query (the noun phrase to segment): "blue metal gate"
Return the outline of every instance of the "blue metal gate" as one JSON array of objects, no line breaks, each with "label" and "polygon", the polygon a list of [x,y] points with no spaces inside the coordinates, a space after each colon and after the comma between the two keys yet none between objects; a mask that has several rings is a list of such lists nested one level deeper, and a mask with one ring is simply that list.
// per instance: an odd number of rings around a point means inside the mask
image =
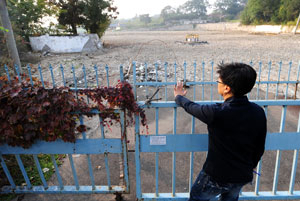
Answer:
[{"label": "blue metal gate", "polygon": [[[189,89],[190,98],[202,104],[212,104],[221,101],[221,97],[216,93],[216,78],[214,61],[208,64],[203,62],[199,65],[194,63],[189,66],[186,62],[182,65],[165,63],[152,65],[145,63],[133,64],[133,75],[127,74],[134,87],[134,93],[141,107],[145,108],[149,114],[149,128],[150,134],[142,134],[139,123],[139,117],[136,115],[135,138],[136,182],[136,196],[138,200],[187,200],[192,183],[199,170],[198,155],[204,158],[207,150],[207,134],[202,125],[191,116],[188,123],[181,122],[185,113],[177,106],[173,100],[171,89],[177,80],[182,80]],[[76,140],[76,143],[52,142],[39,142],[29,149],[10,147],[6,145],[0,146],[1,165],[11,185],[1,188],[0,193],[100,193],[129,193],[129,185],[126,135],[124,111],[119,111],[121,115],[121,133],[126,138],[106,138],[104,129],[101,125],[101,119],[97,121],[101,128],[100,137],[94,138],[89,138],[86,133],[82,132],[82,138]],[[247,200],[288,199],[300,199],[298,156],[300,145],[300,121],[298,108],[300,104],[298,92],[299,74],[300,65],[295,66],[291,62],[287,65],[280,62],[279,64],[252,64],[258,71],[258,76],[256,86],[248,96],[251,100],[264,107],[268,120],[276,122],[268,130],[266,148],[267,152],[257,167],[257,175],[253,185],[245,188],[241,195],[241,199]],[[114,153],[120,154],[123,162],[124,185],[111,185],[108,156]],[[45,179],[37,155],[42,153],[51,155],[55,169],[58,185],[49,186]],[[21,153],[33,155],[43,186],[32,186],[20,157]],[[53,154],[67,154],[69,159],[75,185],[65,185],[62,179]],[[91,158],[94,154],[103,155],[107,174],[107,180],[105,185],[96,185]],[[86,155],[90,185],[80,185],[73,159],[73,154],[81,154]],[[6,153],[15,155],[26,184],[22,186],[16,185],[3,157]],[[186,187],[181,189],[179,174],[182,168],[188,169]],[[88,87],[86,69],[83,65],[81,85],[83,89]],[[58,86],[53,69],[50,65],[50,73],[47,80],[52,80],[53,87]],[[79,89],[75,70],[72,66],[73,82],[73,90]],[[55,68],[61,72],[60,83],[66,85],[66,80],[64,76],[64,67]],[[94,66],[96,86],[99,86],[99,68]],[[108,65],[103,70],[102,75],[106,75],[106,82],[109,86]],[[160,184],[162,179],[170,184],[171,190],[167,191],[165,186]],[[281,186],[281,177],[290,178],[287,185]],[[144,174],[148,171],[153,174],[153,186],[148,188],[151,181],[150,176]],[[43,82],[43,72],[40,65],[37,72]],[[170,160],[162,154],[169,153],[173,155]],[[164,126],[169,126],[171,131],[160,130]],[[120,79],[123,80],[123,69],[121,65],[120,72]],[[292,119],[289,115],[296,112],[297,117]],[[265,178],[267,174],[272,174],[273,178]],[[169,180],[165,179],[165,174],[170,174]],[[31,69],[28,65],[28,73],[31,77]],[[154,161],[148,154],[154,153]],[[271,185],[265,185],[266,181],[271,181]],[[79,123],[84,124],[82,116]],[[270,156],[272,160],[264,160]],[[187,154],[181,158],[182,153]],[[163,122],[167,125],[160,126]],[[100,111],[92,111],[96,114]],[[166,170],[170,171],[161,173]]]},{"label": "blue metal gate", "polygon": [[[58,193],[70,193],[74,194],[85,193],[129,193],[128,161],[127,154],[127,142],[125,124],[125,111],[121,110],[116,110],[115,112],[120,114],[121,127],[119,129],[118,136],[108,138],[105,135],[105,130],[100,115],[98,121],[96,116],[96,125],[100,128],[93,137],[87,135],[86,132],[82,132],[75,143],[70,143],[59,140],[52,142],[38,141],[30,149],[24,149],[20,147],[13,147],[6,145],[0,146],[0,153],[1,165],[10,184],[9,186],[5,186],[0,189],[0,193]],[[38,154],[50,154],[51,156],[57,180],[58,185],[49,185],[45,179],[43,171],[38,158]],[[32,155],[36,165],[41,180],[43,185],[39,186],[33,186],[31,183],[20,156],[20,155]],[[73,178],[73,185],[68,185],[64,184],[58,165],[53,154],[66,154],[69,160]],[[4,155],[15,155],[17,161],[25,181],[24,186],[17,186],[6,164]],[[120,173],[122,181],[117,185],[112,185],[110,168],[109,167],[109,156],[113,154],[119,154],[121,162]],[[94,176],[95,164],[92,164],[92,155],[100,155],[104,157],[104,165],[106,172],[107,180],[102,183],[97,183]],[[79,154],[86,157],[87,170],[89,179],[89,185],[84,185],[80,184],[79,179],[84,175],[77,175],[76,166],[73,159],[74,154],[77,158]],[[44,80],[51,81],[54,88],[60,84],[54,80],[61,80],[62,85],[66,86],[64,69],[61,65],[60,69],[61,73],[61,77],[54,77],[53,69],[50,65],[50,74],[43,76],[43,69],[39,65],[37,73],[40,77],[41,83],[45,86]],[[72,66],[73,82],[73,90],[79,90],[74,66]],[[83,79],[84,81],[84,88],[87,88],[88,83],[87,83],[85,67],[83,66],[82,71],[84,75]],[[98,87],[99,83],[98,68],[95,65],[95,79]],[[28,74],[32,83],[33,83],[32,75],[30,66],[28,66]],[[82,114],[79,118],[80,125],[84,125],[84,119]],[[106,68],[107,76],[107,85],[109,85],[108,68]],[[18,67],[16,65],[16,69],[19,79],[21,79]],[[94,110],[90,112],[94,114],[99,114],[99,110]],[[10,79],[7,67],[5,66],[8,79]],[[49,78],[45,79],[47,75]]]},{"label": "blue metal gate", "polygon": [[[205,158],[205,153],[208,148],[208,137],[206,129],[197,131],[196,127],[201,127],[201,123],[197,122],[194,117],[190,117],[190,122],[181,123],[184,112],[173,100],[172,91],[168,86],[174,86],[177,80],[182,80],[189,89],[190,99],[201,104],[213,104],[222,100],[217,93],[215,67],[213,61],[208,66],[203,62],[199,66],[195,63],[188,67],[187,63],[180,67],[175,63],[171,65],[167,63],[163,65],[155,64],[150,67],[146,64],[133,64],[133,82],[136,96],[140,105],[153,114],[152,127],[153,132],[149,135],[141,134],[138,116],[136,116],[136,124],[135,133],[136,140],[135,149],[136,171],[136,192],[138,200],[188,200],[189,192],[196,176],[199,172],[199,168],[194,164],[198,163],[195,155],[202,152],[202,158]],[[258,76],[255,88],[247,96],[254,102],[263,107],[268,118],[268,122],[272,121],[276,123],[269,125],[266,143],[266,153],[258,165],[255,180],[252,185],[247,185],[239,198],[243,200],[261,200],[300,199],[299,173],[298,162],[298,155],[300,147],[300,119],[298,94],[299,72],[300,64],[294,67],[290,61],[287,68],[282,68],[284,63],[275,64],[269,63],[264,65],[260,62],[255,65],[251,62],[258,72]],[[176,184],[180,177],[178,174],[188,168],[188,180],[184,188]],[[279,186],[281,177],[290,178],[286,185]],[[297,111],[298,116],[287,119],[287,114]],[[283,167],[280,173],[280,165],[282,160],[289,160],[283,164],[291,168]],[[161,133],[160,128],[166,126],[170,127],[167,133],[165,128]],[[165,181],[165,174],[170,174],[169,181]],[[165,153],[172,153],[171,157],[164,156]],[[274,178],[265,178],[272,173]],[[177,156],[185,153],[178,161]],[[149,170],[146,166],[151,166],[154,170]],[[286,157],[281,160],[283,151]],[[278,68],[275,72],[271,68]],[[197,168],[197,173],[193,170]],[[153,181],[153,185],[148,184]],[[169,184],[169,188],[164,187]],[[298,172],[298,178],[295,177]],[[185,130],[180,132],[177,130]]]}]

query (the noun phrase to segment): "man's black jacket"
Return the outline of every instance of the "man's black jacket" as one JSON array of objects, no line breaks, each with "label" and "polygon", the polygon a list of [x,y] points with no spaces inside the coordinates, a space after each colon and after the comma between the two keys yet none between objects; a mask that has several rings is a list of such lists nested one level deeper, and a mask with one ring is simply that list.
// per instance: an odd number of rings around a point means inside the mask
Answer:
[{"label": "man's black jacket", "polygon": [[209,136],[207,159],[204,164],[203,169],[206,173],[212,177],[215,181],[223,183],[237,183],[250,182],[253,178],[253,170],[257,165],[264,151],[266,132],[266,117],[263,109],[255,103],[249,102],[246,96],[240,97],[232,97],[227,99],[222,104],[202,105],[197,104],[178,94],[175,99],[176,103],[185,109],[185,111],[207,124]]}]

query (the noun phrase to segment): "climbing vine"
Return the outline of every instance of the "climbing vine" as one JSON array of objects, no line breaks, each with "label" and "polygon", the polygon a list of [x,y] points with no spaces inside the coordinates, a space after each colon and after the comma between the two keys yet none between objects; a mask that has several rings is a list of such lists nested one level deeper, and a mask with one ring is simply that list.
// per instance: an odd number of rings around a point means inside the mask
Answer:
[{"label": "climbing vine", "polygon": [[[67,87],[52,88],[50,89],[44,88],[36,79],[32,81],[36,84],[31,85],[30,79],[25,77],[20,80],[17,78],[8,81],[6,77],[0,77],[0,144],[6,143],[12,146],[20,146],[24,148],[28,148],[37,140],[41,140],[49,142],[61,139],[66,142],[75,142],[76,138],[76,133],[86,131],[86,126],[76,124],[76,122],[81,114],[88,116],[92,116],[91,109],[98,109],[100,112],[99,116],[102,118],[103,125],[111,125],[115,122],[120,122],[120,114],[115,112],[115,108],[125,109],[128,117],[126,125],[134,124],[134,115],[139,113],[142,125],[148,129],[144,110],[138,107],[133,94],[131,85],[127,82],[120,82],[114,87],[103,87],[92,89],[86,89],[75,92]],[[91,100],[89,104],[86,103],[86,96]]]}]

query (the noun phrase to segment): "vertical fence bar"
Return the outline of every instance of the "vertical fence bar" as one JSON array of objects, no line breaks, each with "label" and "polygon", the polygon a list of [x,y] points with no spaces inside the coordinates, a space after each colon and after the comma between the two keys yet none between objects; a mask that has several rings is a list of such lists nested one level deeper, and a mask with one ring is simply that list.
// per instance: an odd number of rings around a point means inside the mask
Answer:
[{"label": "vertical fence bar", "polygon": [[[84,123],[82,115],[79,116],[80,125],[84,125]],[[83,139],[86,139],[86,133],[84,132],[82,132],[82,135]]]},{"label": "vertical fence bar", "polygon": [[55,172],[57,177],[57,179],[59,183],[60,189],[63,190],[64,188],[62,181],[61,175],[60,175],[59,171],[55,158],[53,154],[49,155],[51,156],[52,161],[55,168]]},{"label": "vertical fence bar", "polygon": [[[159,153],[156,152],[155,155],[155,162],[156,160],[155,167],[155,175],[156,173],[155,178],[156,178],[155,182],[156,180],[155,187],[155,193],[158,198],[159,194],[159,189],[158,191],[159,185]],[[155,111],[155,122],[156,120],[155,126],[156,124],[155,134],[158,135],[159,129],[158,125],[159,121],[159,110],[156,106]]]},{"label": "vertical fence bar", "polygon": [[[165,77],[165,81],[167,84],[167,68],[168,64],[166,61],[164,65]],[[169,100],[168,99],[168,95],[167,91],[168,85],[166,85],[165,88],[165,101]]]},{"label": "vertical fence bar", "polygon": [[44,186],[44,189],[47,189],[48,187],[48,185],[46,181],[42,170],[38,159],[38,155],[37,154],[33,154],[33,157],[39,173],[41,180]]},{"label": "vertical fence bar", "polygon": [[[176,188],[176,152],[173,152],[172,155],[172,196],[175,196]],[[174,107],[174,111],[173,113],[174,115],[173,130],[174,135],[176,135],[177,125],[176,126],[177,118],[177,109],[178,108]]]},{"label": "vertical fence bar", "polygon": [[[292,63],[290,60],[289,64],[288,77],[288,81],[290,81],[290,73],[292,65]],[[288,84],[287,82],[285,96],[285,101],[287,99],[288,95],[289,82]]]},{"label": "vertical fence bar", "polygon": [[73,160],[72,154],[68,154],[69,161],[71,166],[72,171],[75,184],[76,188],[76,190],[79,190],[79,185],[76,171]]},{"label": "vertical fence bar", "polygon": [[90,156],[91,155],[87,154],[87,159],[88,163],[89,173],[91,181],[92,186],[92,190],[95,190],[95,178],[94,180],[92,165],[91,161]]},{"label": "vertical fence bar", "polygon": [[23,164],[19,154],[16,154],[15,156],[17,160],[17,162],[20,168],[22,174],[29,189],[33,188],[32,187],[31,182],[30,184],[30,179],[29,179],[26,171]]},{"label": "vertical fence bar", "polygon": [[110,173],[108,159],[108,154],[106,153],[104,153],[105,163],[106,170],[107,176],[107,180],[108,188],[111,189],[111,184]]},{"label": "vertical fence bar", "polygon": [[[156,78],[156,82],[158,82],[158,63],[155,63],[155,70]],[[157,85],[156,84],[156,86],[157,86]]]},{"label": "vertical fence bar", "polygon": [[12,177],[7,167],[3,157],[2,154],[0,154],[1,164],[2,167],[11,186],[13,189],[16,189],[16,186]]},{"label": "vertical fence bar", "polygon": [[[148,81],[148,66],[146,62],[145,64],[145,79],[147,83]],[[146,89],[146,97],[148,100],[149,94],[149,88],[147,84]]]},{"label": "vertical fence bar", "polygon": [[106,64],[105,68],[106,72],[107,83],[107,87],[109,87],[109,68],[107,64]]},{"label": "vertical fence bar", "polygon": [[272,64],[271,60],[270,62],[269,60],[268,67],[268,78],[267,79],[268,83],[267,81],[266,94],[265,99],[268,100],[269,87],[270,75]]},{"label": "vertical fence bar", "polygon": [[[111,189],[111,182],[110,175],[109,166],[108,159],[108,155],[106,152],[104,155],[105,162],[105,166],[107,175],[107,181],[109,189]],[[103,120],[101,116],[99,114],[99,119],[101,131],[101,138],[105,139],[105,135],[104,130]]]},{"label": "vertical fence bar", "polygon": [[29,64],[27,64],[28,75],[29,75],[31,85],[33,86],[34,85],[32,77],[31,68]]},{"label": "vertical fence bar", "polygon": [[76,90],[76,95],[77,93],[77,82],[76,77],[75,68],[72,64],[71,70],[72,69],[73,78],[74,86]]},{"label": "vertical fence bar", "polygon": [[[275,168],[274,177],[273,188],[272,192],[275,196],[277,190],[278,178],[279,171],[280,167],[281,154],[281,150],[277,150],[276,160],[276,164]],[[280,127],[280,133],[284,132],[285,123],[286,117],[287,106],[285,105],[284,104],[282,111]]]},{"label": "vertical fence bar", "polygon": [[5,63],[4,66],[6,72],[7,78],[9,82],[9,84],[11,80],[10,77],[7,65]]},{"label": "vertical fence bar", "polygon": [[99,83],[98,72],[98,66],[96,65],[94,65],[94,68],[96,77],[96,81],[97,87],[99,87]]},{"label": "vertical fence bar", "polygon": [[289,194],[291,194],[292,195],[294,191],[294,187],[296,174],[297,167],[298,157],[299,150],[294,150],[293,161],[291,176],[289,187]]},{"label": "vertical fence bar", "polygon": [[38,68],[40,75],[40,79],[42,83],[43,88],[45,88],[44,80],[43,79],[42,70],[40,65],[39,63]]},{"label": "vertical fence bar", "polygon": [[[194,82],[196,82],[196,71],[197,65],[196,61],[194,61]],[[196,85],[193,85],[193,100],[197,99],[196,98]]]},{"label": "vertical fence bar", "polygon": [[[250,97],[252,90],[247,94],[248,99],[250,99]],[[253,66],[253,61],[251,60],[249,64],[252,68]]]},{"label": "vertical fence bar", "polygon": [[37,154],[34,154],[33,157],[39,173],[41,180],[45,189],[49,188],[48,187],[48,185],[44,177],[43,171],[42,170],[38,159]]},{"label": "vertical fence bar", "polygon": [[[293,195],[295,181],[296,173],[297,169],[298,157],[299,150],[294,150],[293,161],[292,169],[291,174],[290,182],[289,187],[289,194]],[[298,120],[297,133],[299,133],[300,131],[300,113],[299,111]]]},{"label": "vertical fence bar", "polygon": [[126,125],[126,121],[125,110],[122,110],[120,115],[121,119],[121,130],[122,136],[123,150],[122,155],[123,153],[123,157],[124,167],[123,165],[124,176],[126,187],[126,192],[129,192],[129,185],[128,168],[128,161],[127,156],[128,158],[127,151],[127,137],[125,125]]},{"label": "vertical fence bar", "polygon": [[[205,63],[206,62],[202,61],[202,82],[204,82],[205,75]],[[202,85],[202,100],[204,100],[204,83]]]},{"label": "vertical fence bar", "polygon": [[[193,169],[194,165],[194,152],[190,152],[190,164],[189,181],[189,191],[190,193],[193,183],[193,175],[194,167]],[[191,134],[194,134],[195,132],[195,117],[193,116],[191,117],[192,119]],[[194,83],[196,80],[196,60],[194,63]],[[196,96],[195,98],[196,85],[194,85],[193,92],[193,101],[195,101]]]},{"label": "vertical fence bar", "polygon": [[174,79],[176,83],[177,81],[177,65],[175,61],[174,66]]},{"label": "vertical fence bar", "polygon": [[51,75],[52,80],[53,88],[55,88],[55,81],[53,72],[53,68],[51,64],[50,63],[49,68]]},{"label": "vertical fence bar", "polygon": [[[89,173],[91,181],[92,186],[92,190],[95,190],[95,182],[93,174],[92,164],[91,161],[90,154],[86,154],[88,163]],[[83,119],[82,115],[79,116],[80,124],[80,125],[84,125]],[[86,137],[86,134],[83,130],[82,135],[82,136],[85,141]]]},{"label": "vertical fence bar", "polygon": [[137,63],[133,62],[133,87],[135,100],[137,100],[137,96],[136,85],[136,64]]},{"label": "vertical fence bar", "polygon": [[258,78],[257,91],[256,96],[256,100],[257,100],[261,99],[259,98],[260,94],[259,91],[260,87],[261,75],[262,63],[260,60],[259,65],[259,69]]},{"label": "vertical fence bar", "polygon": [[17,73],[17,76],[20,84],[22,82],[22,78],[21,78],[19,69],[18,65],[15,65],[15,69]]},{"label": "vertical fence bar", "polygon": [[[211,72],[211,82],[213,82],[214,77],[213,79],[214,69],[214,61],[211,61],[211,67],[212,65]],[[213,88],[214,84],[211,84],[211,98],[210,98],[212,102],[213,98]]]},{"label": "vertical fence bar", "polygon": [[183,81],[185,84],[186,80],[186,74],[187,64],[185,60],[184,62],[184,81]]},{"label": "vertical fence bar", "polygon": [[[155,153],[155,159],[156,163],[155,164],[156,182],[155,186],[156,188],[155,192],[156,196],[159,196],[159,153]],[[156,128],[155,133],[157,134],[155,135],[159,135],[159,109],[157,106],[155,109],[155,118],[156,124],[155,122]],[[158,81],[158,67],[156,62],[155,64],[156,81],[157,83]],[[158,98],[158,92],[156,95],[156,98]],[[158,88],[157,86],[156,89]]]},{"label": "vertical fence bar", "polygon": [[136,173],[136,196],[139,201],[142,197],[141,186],[141,170],[140,153],[140,129],[139,120],[139,116],[137,113],[135,116],[135,155]]},{"label": "vertical fence bar", "polygon": [[276,87],[275,101],[276,99],[277,101],[278,91],[279,86],[281,71],[282,65],[282,61],[280,61],[279,64],[278,77],[278,81]]},{"label": "vertical fence bar", "polygon": [[124,80],[123,66],[124,65],[120,65],[120,70],[119,68],[120,72],[120,81],[123,82]]},{"label": "vertical fence bar", "polygon": [[82,69],[84,77],[84,80],[85,88],[88,88],[87,84],[86,73],[86,68],[84,64],[82,68]]},{"label": "vertical fence bar", "polygon": [[64,87],[66,87],[66,82],[64,76],[64,68],[62,64],[60,64],[60,67],[62,79]]},{"label": "vertical fence bar", "polygon": [[300,61],[299,61],[297,73],[297,82],[295,88],[294,100],[295,99],[297,99],[297,93],[299,81],[299,77],[300,67]]},{"label": "vertical fence bar", "polygon": [[[84,84],[86,90],[88,87],[86,76],[86,68],[84,64],[82,68],[82,69],[84,76]],[[87,102],[89,105],[89,99],[87,95],[86,100],[87,98]]]},{"label": "vertical fence bar", "polygon": [[257,173],[259,174],[256,175],[255,190],[254,189],[255,195],[258,195],[259,191],[260,181],[261,165],[262,164],[261,160],[260,160],[257,166]]},{"label": "vertical fence bar", "polygon": [[[258,164],[257,167],[257,172],[255,185],[255,189],[254,191],[255,195],[258,195],[259,193],[260,180],[261,172],[262,159],[261,159]],[[264,107],[263,105],[265,113],[265,114],[267,118],[268,107],[266,104]]]}]

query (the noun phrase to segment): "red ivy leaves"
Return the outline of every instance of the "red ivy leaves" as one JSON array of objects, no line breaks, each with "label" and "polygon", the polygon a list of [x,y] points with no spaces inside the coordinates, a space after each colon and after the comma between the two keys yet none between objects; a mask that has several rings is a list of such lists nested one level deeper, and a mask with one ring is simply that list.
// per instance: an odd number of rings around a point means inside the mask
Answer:
[{"label": "red ivy leaves", "polygon": [[[22,79],[23,83],[19,83],[18,79],[14,79],[9,83],[7,79],[0,77],[0,144],[6,143],[12,146],[21,146],[24,148],[28,148],[33,144],[36,139],[47,141],[54,141],[57,139],[61,139],[67,142],[75,142],[75,131],[82,132],[86,131],[86,127],[76,125],[76,121],[79,117],[78,110],[86,115],[91,116],[89,112],[93,107],[89,106],[84,102],[83,97],[77,99],[74,94],[70,89],[65,87],[49,89],[43,88],[37,80],[34,80],[36,84],[33,87],[30,83],[28,78]],[[112,125],[112,119],[120,123],[120,115],[114,112],[114,107],[126,109],[128,118],[127,125],[134,123],[134,114],[140,114],[142,125],[147,127],[145,112],[139,107],[135,101],[131,85],[127,82],[119,82],[116,87],[109,87],[81,90],[80,94],[85,95],[94,101],[101,112],[99,115],[103,120],[104,125]]]}]

